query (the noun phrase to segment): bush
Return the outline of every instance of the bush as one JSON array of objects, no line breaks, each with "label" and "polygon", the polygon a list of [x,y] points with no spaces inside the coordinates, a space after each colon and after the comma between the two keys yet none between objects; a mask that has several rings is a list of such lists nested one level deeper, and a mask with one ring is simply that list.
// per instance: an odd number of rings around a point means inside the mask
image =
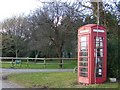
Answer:
[{"label": "bush", "polygon": [[108,51],[107,56],[107,71],[108,77],[114,77],[119,78],[120,76],[119,74],[118,76],[118,64],[119,66],[118,59],[118,40],[117,36],[108,36],[107,45],[108,43],[107,47],[108,45],[107,49],[107,53]]}]

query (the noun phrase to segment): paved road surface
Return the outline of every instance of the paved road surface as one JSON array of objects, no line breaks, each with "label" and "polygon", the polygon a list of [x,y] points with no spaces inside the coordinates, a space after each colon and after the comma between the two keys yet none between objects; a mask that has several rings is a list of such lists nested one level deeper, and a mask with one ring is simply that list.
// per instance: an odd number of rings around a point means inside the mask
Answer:
[{"label": "paved road surface", "polygon": [[[2,69],[2,75],[3,73],[2,77],[6,78],[4,77],[12,73],[24,73],[37,72],[70,72],[74,70],[72,69]],[[0,80],[0,84],[2,81],[2,88],[24,88],[24,87],[19,85],[6,80]],[[0,69],[1,69],[1,68],[0,67]]]},{"label": "paved road surface", "polygon": [[2,73],[4,74],[5,73],[23,73],[26,72],[24,73],[35,72],[70,72],[74,69],[2,69]]},{"label": "paved road surface", "polygon": [[19,85],[6,80],[2,81],[1,80],[0,82],[2,82],[2,88],[24,88],[24,87]]}]

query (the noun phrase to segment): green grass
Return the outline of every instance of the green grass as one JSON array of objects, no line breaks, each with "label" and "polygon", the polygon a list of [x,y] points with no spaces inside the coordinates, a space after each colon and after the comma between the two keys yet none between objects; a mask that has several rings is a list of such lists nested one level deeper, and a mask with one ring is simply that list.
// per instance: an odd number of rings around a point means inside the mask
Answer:
[{"label": "green grass", "polygon": [[107,82],[103,84],[96,84],[88,86],[86,87],[89,88],[118,88],[118,83],[109,83]]},{"label": "green grass", "polygon": [[8,78],[8,80],[10,80],[14,82],[15,83],[17,83],[24,86],[28,88],[118,88],[118,83],[111,83],[107,82],[103,84],[98,84],[90,85],[86,86],[80,85],[77,84],[77,74],[72,72],[58,72],[60,73],[56,72],[58,73],[54,72],[55,73],[51,72],[53,73],[31,73],[15,74],[11,74]]},{"label": "green grass", "polygon": [[18,83],[25,86],[25,87],[32,88],[37,87],[41,88],[45,87],[54,88],[65,88],[65,87],[67,88],[74,87],[74,83],[76,83],[76,74],[70,72],[67,72],[63,73],[37,73],[23,74],[19,74],[13,75],[13,74],[8,77],[8,79],[14,81],[16,83]]},{"label": "green grass", "polygon": [[[44,62],[43,61],[39,62],[36,62],[38,63],[30,62],[28,65],[27,62],[22,62],[21,66],[19,65],[14,65],[14,68],[23,68],[21,69],[25,68],[24,69],[28,68],[33,69],[45,69],[43,68],[50,69],[59,69],[60,68],[58,63],[60,62],[58,61],[48,61],[46,62],[46,66],[43,64],[39,64]],[[77,60],[65,60],[64,62],[65,64],[63,66],[64,69],[73,69],[76,65],[77,67]],[[4,68],[12,68],[13,67],[11,63],[5,63],[3,62],[1,67]]]}]

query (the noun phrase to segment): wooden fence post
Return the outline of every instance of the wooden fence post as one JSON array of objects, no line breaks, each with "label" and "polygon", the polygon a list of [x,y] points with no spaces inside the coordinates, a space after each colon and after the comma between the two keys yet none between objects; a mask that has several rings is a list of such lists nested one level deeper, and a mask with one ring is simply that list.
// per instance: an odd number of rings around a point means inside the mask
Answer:
[{"label": "wooden fence post", "polygon": [[62,58],[62,69],[64,66],[64,60]]},{"label": "wooden fence post", "polygon": [[27,59],[27,67],[29,67],[29,59]]},{"label": "wooden fence post", "polygon": [[14,60],[12,58],[12,69],[14,66]]},{"label": "wooden fence post", "polygon": [[46,59],[44,59],[44,69],[46,69]]}]

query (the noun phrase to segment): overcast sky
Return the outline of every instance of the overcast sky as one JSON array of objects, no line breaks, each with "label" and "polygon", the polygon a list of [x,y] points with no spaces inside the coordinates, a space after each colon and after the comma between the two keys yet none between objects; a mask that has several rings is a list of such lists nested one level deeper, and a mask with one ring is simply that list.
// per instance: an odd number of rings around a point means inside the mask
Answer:
[{"label": "overcast sky", "polygon": [[[24,13],[26,15],[30,13],[32,11],[33,11],[40,6],[42,6],[42,3],[40,2],[47,1],[52,1],[50,0],[0,0],[0,22],[7,18],[11,18],[10,17],[19,15]],[[71,0],[67,0],[68,1],[73,1]],[[65,0],[63,0],[63,1],[67,1]]]},{"label": "overcast sky", "polygon": [[41,7],[41,3],[37,0],[0,0],[0,21],[2,21],[7,18],[11,18],[10,17],[24,13],[27,14],[31,12],[29,11],[32,11],[39,7],[40,5]]},{"label": "overcast sky", "polygon": [[[32,11],[33,11],[40,6],[42,6],[41,2],[44,1],[52,1],[50,0],[0,0],[0,22],[7,18],[9,18],[13,16],[17,16],[17,15],[25,13],[25,14],[29,14],[31,10]],[[72,2],[70,1],[76,1],[74,0],[66,0],[68,1]],[[116,1],[118,0],[114,0],[112,1]],[[86,1],[88,0],[83,0]],[[62,0],[64,1],[66,1],[64,0]],[[106,1],[108,0],[104,0]],[[109,0],[111,1],[113,0]]]}]

